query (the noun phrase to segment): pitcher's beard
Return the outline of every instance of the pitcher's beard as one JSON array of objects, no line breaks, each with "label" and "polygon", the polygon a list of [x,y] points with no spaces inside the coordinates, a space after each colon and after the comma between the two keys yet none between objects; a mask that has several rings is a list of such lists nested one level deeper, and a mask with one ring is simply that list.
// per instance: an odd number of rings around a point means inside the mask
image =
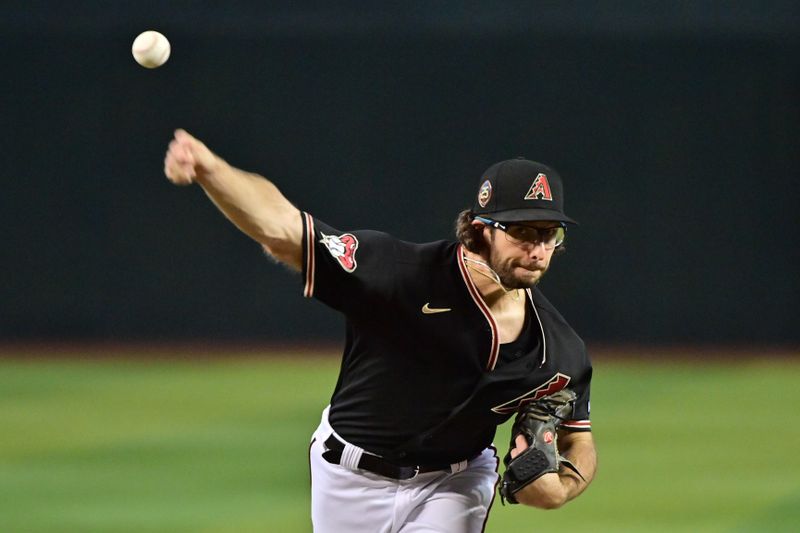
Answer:
[{"label": "pitcher's beard", "polygon": [[501,262],[492,254],[489,258],[488,264],[492,270],[496,273],[501,284],[507,289],[526,289],[535,287],[541,280],[548,269],[538,269],[539,275],[532,278],[523,278],[514,273],[516,268],[523,268],[508,262]]}]

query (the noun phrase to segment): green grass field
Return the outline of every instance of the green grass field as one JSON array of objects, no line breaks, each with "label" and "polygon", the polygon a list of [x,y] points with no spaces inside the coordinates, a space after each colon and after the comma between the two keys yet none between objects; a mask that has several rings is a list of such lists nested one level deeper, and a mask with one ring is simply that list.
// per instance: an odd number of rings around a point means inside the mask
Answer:
[{"label": "green grass field", "polygon": [[[235,353],[200,359],[44,359],[6,353],[0,360],[0,532],[310,532],[307,457],[308,440],[335,383],[338,360],[334,357],[238,357]],[[599,469],[595,482],[583,496],[557,511],[494,505],[487,530],[491,532],[564,531],[800,531],[800,362],[766,360],[696,363],[644,359],[638,363],[596,360],[592,400],[594,432],[599,452]],[[508,427],[503,427],[495,441],[504,453]]]}]

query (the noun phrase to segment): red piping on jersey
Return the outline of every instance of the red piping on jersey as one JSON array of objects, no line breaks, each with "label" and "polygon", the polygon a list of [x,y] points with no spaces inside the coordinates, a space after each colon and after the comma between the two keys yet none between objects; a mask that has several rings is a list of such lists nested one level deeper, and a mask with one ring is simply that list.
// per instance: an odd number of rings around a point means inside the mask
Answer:
[{"label": "red piping on jersey", "polygon": [[544,330],[543,325],[540,318],[533,299],[532,290],[530,288],[526,289],[526,290],[539,325],[541,331],[542,345],[542,360],[539,366],[541,367],[545,364],[547,355],[546,348],[546,338]]},{"label": "red piping on jersey", "polygon": [[490,371],[494,370],[499,354],[499,336],[497,326],[491,313],[482,298],[478,290],[468,272],[463,260],[464,256],[463,246],[459,244],[457,252],[457,261],[461,274],[473,300],[484,315],[489,324],[492,337],[491,344],[491,348],[487,364],[486,369]]},{"label": "red piping on jersey", "polygon": [[305,218],[306,242],[306,272],[304,290],[304,297],[309,298],[313,296],[315,272],[314,239],[315,236],[313,218],[307,213],[302,213]]}]

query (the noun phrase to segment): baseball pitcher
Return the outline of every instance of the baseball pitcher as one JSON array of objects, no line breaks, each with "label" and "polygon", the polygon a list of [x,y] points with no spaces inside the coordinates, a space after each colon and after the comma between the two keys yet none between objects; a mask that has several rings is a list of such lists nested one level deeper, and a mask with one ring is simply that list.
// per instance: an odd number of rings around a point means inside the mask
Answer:
[{"label": "baseball pitcher", "polygon": [[[304,297],[316,298],[346,316],[346,337],[339,379],[310,444],[312,520],[316,532],[482,532],[497,492],[505,502],[548,509],[559,507],[584,491],[595,475],[596,459],[589,415],[591,365],[583,342],[537,287],[555,254],[561,252],[568,226],[576,223],[564,213],[563,183],[557,172],[542,164],[519,158],[496,163],[480,176],[471,208],[457,215],[456,239],[419,244],[402,241],[380,231],[340,229],[296,208],[268,179],[232,167],[187,132],[178,129],[165,157],[165,174],[176,185],[198,184],[234,225],[263,246],[271,256],[300,273]],[[493,444],[497,426],[514,417],[511,443],[503,458],[503,475],[498,474],[500,459]]]}]

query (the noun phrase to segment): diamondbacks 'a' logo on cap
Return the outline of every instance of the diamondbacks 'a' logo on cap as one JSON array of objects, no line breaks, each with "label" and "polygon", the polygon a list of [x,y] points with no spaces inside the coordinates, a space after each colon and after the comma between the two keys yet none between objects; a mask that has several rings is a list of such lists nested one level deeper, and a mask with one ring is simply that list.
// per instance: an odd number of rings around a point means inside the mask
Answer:
[{"label": "diamondbacks 'a' logo on cap", "polygon": [[551,191],[547,177],[544,173],[539,173],[534,180],[528,192],[523,199],[528,200],[544,200],[551,201],[553,200]]},{"label": "diamondbacks 'a' logo on cap", "polygon": [[485,208],[489,202],[491,198],[492,192],[492,186],[490,181],[486,180],[481,186],[479,190],[478,197],[478,202],[481,208]]},{"label": "diamondbacks 'a' logo on cap", "polygon": [[357,267],[355,253],[358,248],[359,243],[357,239],[354,235],[347,233],[339,236],[327,235],[320,232],[322,238],[319,242],[326,246],[333,257],[337,259],[343,269],[348,272],[353,272]]}]

